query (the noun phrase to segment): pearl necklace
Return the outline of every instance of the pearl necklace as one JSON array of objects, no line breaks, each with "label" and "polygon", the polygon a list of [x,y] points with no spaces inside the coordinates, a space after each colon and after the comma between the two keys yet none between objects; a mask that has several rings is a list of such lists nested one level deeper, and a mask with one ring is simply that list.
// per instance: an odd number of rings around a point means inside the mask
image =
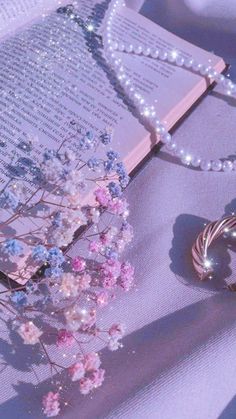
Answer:
[{"label": "pearl necklace", "polygon": [[131,99],[132,99],[141,115],[147,119],[149,123],[153,126],[157,134],[160,138],[165,147],[181,160],[183,164],[207,171],[212,170],[217,172],[219,171],[230,172],[236,169],[236,160],[233,162],[224,158],[224,161],[216,160],[203,159],[199,156],[195,156],[177,145],[168,131],[161,121],[157,118],[154,106],[150,106],[142,95],[136,90],[129,77],[126,73],[124,67],[122,60],[117,58],[115,52],[123,52],[150,57],[175,64],[180,67],[184,67],[193,71],[207,78],[212,82],[214,81],[222,86],[226,94],[230,96],[236,94],[236,86],[232,81],[216,71],[209,65],[205,65],[197,62],[191,58],[186,59],[174,51],[162,49],[158,49],[147,48],[140,45],[134,45],[115,42],[112,38],[112,25],[117,12],[120,8],[125,6],[124,0],[112,0],[109,6],[106,17],[106,22],[103,39],[105,56],[109,63],[116,72],[118,80]]}]

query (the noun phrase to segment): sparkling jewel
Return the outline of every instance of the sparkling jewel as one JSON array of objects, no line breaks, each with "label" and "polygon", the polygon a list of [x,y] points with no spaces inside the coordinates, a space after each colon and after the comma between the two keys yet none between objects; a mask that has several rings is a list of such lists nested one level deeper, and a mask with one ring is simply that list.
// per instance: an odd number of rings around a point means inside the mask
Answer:
[{"label": "sparkling jewel", "polygon": [[112,37],[112,27],[115,16],[119,9],[125,5],[125,0],[112,0],[109,5],[106,20],[106,25],[103,39],[104,43],[105,55],[109,63],[115,70],[118,78],[120,82],[129,95],[134,101],[138,110],[148,121],[155,129],[156,133],[160,138],[166,148],[179,158],[180,158],[183,164],[197,168],[199,168],[204,171],[211,171],[220,172],[218,171],[230,172],[236,169],[236,161],[224,160],[211,160],[206,157],[202,158],[191,153],[185,151],[184,148],[178,146],[167,131],[165,126],[156,117],[154,106],[150,106],[142,95],[136,90],[129,77],[126,73],[121,59],[116,57],[115,51],[130,53],[137,55],[149,56],[153,58],[175,64],[180,67],[184,67],[193,71],[221,85],[227,95],[231,96],[236,94],[236,86],[232,81],[216,71],[211,67],[210,63],[199,63],[191,57],[182,56],[180,52],[176,50],[164,49],[154,49],[147,46],[141,45],[126,44],[121,42],[116,42]]}]

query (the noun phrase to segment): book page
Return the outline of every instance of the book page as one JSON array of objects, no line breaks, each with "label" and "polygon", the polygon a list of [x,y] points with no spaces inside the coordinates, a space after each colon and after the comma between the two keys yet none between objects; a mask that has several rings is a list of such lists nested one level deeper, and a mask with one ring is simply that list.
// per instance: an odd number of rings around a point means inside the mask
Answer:
[{"label": "book page", "polygon": [[36,18],[47,14],[51,11],[64,4],[68,3],[68,1],[62,0],[0,0],[0,38],[10,34],[31,21]]},{"label": "book page", "polygon": [[[88,45],[80,26],[75,22],[56,12],[36,22],[27,29],[8,39],[0,44],[0,63],[1,67],[0,78],[0,188],[4,188],[11,176],[24,179],[35,168],[29,165],[27,150],[24,146],[27,135],[39,136],[39,144],[34,156],[36,163],[44,147],[57,149],[61,142],[71,134],[71,120],[76,121],[81,130],[91,130],[95,133],[103,131],[107,126],[113,126],[115,130],[113,148],[119,152],[129,171],[133,169],[152,147],[157,139],[151,139],[150,132],[142,125],[133,105],[128,105],[123,91],[109,77],[111,70],[104,60],[102,47]],[[125,65],[137,88],[155,105],[157,114],[160,118],[165,119],[177,105],[183,102],[190,92],[198,86],[198,97],[206,87],[205,79],[180,68],[145,57],[135,57],[124,53]],[[129,9],[124,9],[117,18],[114,36],[122,41],[124,35],[126,42],[146,43],[150,46],[164,45],[169,48],[177,48],[187,56],[193,55],[202,62],[210,60],[215,67],[222,62],[220,58],[187,43],[171,34]],[[25,233],[40,225],[39,220],[32,217],[26,219],[20,224],[16,222],[13,226],[17,233]],[[84,19],[98,11],[100,20],[103,14],[102,8],[94,8],[85,1],[80,1],[79,16]],[[24,267],[24,259],[20,259],[12,268],[12,277]],[[0,254],[0,269],[7,272],[7,266]],[[1,208],[0,220],[8,216]],[[29,273],[22,272],[22,283]],[[34,190],[34,183],[28,191],[31,195]],[[77,152],[76,140],[72,148]],[[168,120],[169,126],[175,120]]]}]

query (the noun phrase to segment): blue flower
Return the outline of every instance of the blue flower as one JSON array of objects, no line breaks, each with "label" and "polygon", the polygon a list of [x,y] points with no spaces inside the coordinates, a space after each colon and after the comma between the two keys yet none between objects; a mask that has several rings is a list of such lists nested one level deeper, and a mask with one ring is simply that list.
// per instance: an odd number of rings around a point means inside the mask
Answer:
[{"label": "blue flower", "polygon": [[43,154],[43,157],[44,161],[49,160],[51,160],[57,156],[57,154],[55,150],[46,149]]},{"label": "blue flower", "polygon": [[130,178],[128,175],[123,175],[125,176],[120,176],[119,179],[120,184],[122,188],[124,188],[129,184]]},{"label": "blue flower", "polygon": [[29,280],[26,285],[26,287],[25,287],[27,292],[30,293],[31,293],[35,292],[38,288],[38,287],[37,283],[32,280]]},{"label": "blue flower", "polygon": [[21,254],[22,254],[23,250],[23,246],[22,245],[18,240],[14,239],[7,239],[3,244],[3,252],[11,256],[17,256]]},{"label": "blue flower", "polygon": [[95,145],[96,143],[96,139],[93,134],[93,133],[89,131],[89,132],[86,133],[85,136],[80,139],[78,145],[80,150],[88,150],[92,149]]},{"label": "blue flower", "polygon": [[48,255],[47,259],[50,264],[55,267],[58,266],[59,266],[63,263],[65,259],[62,252],[59,248],[55,247],[53,247],[48,251]]},{"label": "blue flower", "polygon": [[89,131],[87,132],[86,133],[86,137],[91,141],[95,140],[94,139],[94,135],[93,132]]},{"label": "blue flower", "polygon": [[113,160],[114,161],[118,159],[119,158],[119,154],[116,152],[112,150],[111,150],[106,153],[106,154],[109,160]]},{"label": "blue flower", "polygon": [[45,276],[51,278],[55,279],[60,278],[63,272],[63,269],[60,267],[56,266],[52,268],[47,268],[45,271]]},{"label": "blue flower", "polygon": [[105,256],[111,259],[113,259],[117,260],[118,258],[118,254],[115,250],[111,248],[107,248],[105,252]]},{"label": "blue flower", "polygon": [[62,225],[62,216],[61,212],[57,211],[59,212],[56,212],[53,216],[52,225],[55,227],[61,227]]},{"label": "blue flower", "polygon": [[128,184],[130,180],[130,177],[128,175],[124,165],[123,162],[120,162],[116,164],[116,172],[119,176],[119,181],[122,188],[125,188]]},{"label": "blue flower", "polygon": [[99,167],[100,163],[100,162],[97,158],[93,157],[91,158],[87,161],[87,165],[89,168],[94,170],[95,169]]},{"label": "blue flower", "polygon": [[124,162],[120,162],[116,164],[116,170],[117,174],[119,174],[121,176],[125,176],[127,174],[126,171],[125,167],[123,163]]},{"label": "blue flower", "polygon": [[112,132],[105,131],[105,132],[101,134],[99,138],[101,139],[99,140],[103,143],[101,144],[108,145],[110,142],[111,144],[112,136]]},{"label": "blue flower", "polygon": [[104,161],[104,168],[105,172],[109,174],[110,173],[115,170],[115,164],[113,160],[106,160],[108,161]]},{"label": "blue flower", "polygon": [[113,198],[118,197],[120,197],[122,194],[122,190],[119,184],[118,184],[114,182],[111,182],[108,184],[108,188],[110,193]]},{"label": "blue flower", "polygon": [[11,209],[15,210],[18,207],[19,203],[19,197],[16,196],[11,190],[7,189],[3,192],[2,197],[4,206]]},{"label": "blue flower", "polygon": [[38,245],[32,249],[32,256],[34,260],[39,261],[45,262],[47,260],[48,256],[48,252],[46,248],[42,245]]},{"label": "blue flower", "polygon": [[23,307],[27,305],[27,296],[24,291],[16,291],[11,294],[10,299],[18,308]]}]

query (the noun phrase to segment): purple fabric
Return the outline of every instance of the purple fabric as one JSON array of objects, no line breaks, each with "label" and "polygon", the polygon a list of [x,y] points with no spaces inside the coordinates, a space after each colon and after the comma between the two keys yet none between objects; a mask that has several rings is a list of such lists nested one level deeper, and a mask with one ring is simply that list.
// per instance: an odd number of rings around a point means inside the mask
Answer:
[{"label": "purple fabric", "polygon": [[[183,167],[173,158],[162,151],[152,157],[131,183],[127,191],[131,212],[130,220],[135,230],[135,239],[127,254],[128,259],[135,265],[137,286],[132,292],[121,295],[113,305],[112,318],[127,323],[127,335],[124,340],[124,348],[118,352],[102,351],[103,364],[107,371],[107,378],[102,388],[95,392],[92,398],[75,395],[70,407],[60,417],[68,419],[97,419],[102,418],[119,419],[233,419],[236,415],[235,378],[236,296],[223,290],[224,281],[228,281],[236,268],[236,241],[220,241],[211,253],[217,263],[218,281],[203,285],[197,281],[191,267],[190,250],[192,242],[208,220],[213,220],[236,210],[235,174],[205,173]],[[225,98],[215,92],[203,99],[176,131],[174,137],[180,143],[206,156],[225,157],[235,154],[235,101]],[[39,401],[43,393],[48,390],[48,375],[42,372],[42,383],[36,391],[32,383],[35,379],[27,364],[29,358],[34,355],[27,347],[16,359],[14,352],[19,346],[19,342],[14,340],[14,347],[10,347],[3,334],[0,338],[0,346],[3,359],[9,366],[1,374],[1,393],[0,419],[41,418]],[[142,13],[193,42],[211,49],[233,64],[233,71],[236,76],[236,55],[233,35],[226,31],[220,37],[211,29],[202,31],[201,21],[196,17],[192,33],[184,19],[169,28],[167,1],[147,0],[142,9]],[[111,311],[106,311],[103,316],[106,323],[111,317]],[[178,0],[178,4],[184,4],[183,0]]]}]

